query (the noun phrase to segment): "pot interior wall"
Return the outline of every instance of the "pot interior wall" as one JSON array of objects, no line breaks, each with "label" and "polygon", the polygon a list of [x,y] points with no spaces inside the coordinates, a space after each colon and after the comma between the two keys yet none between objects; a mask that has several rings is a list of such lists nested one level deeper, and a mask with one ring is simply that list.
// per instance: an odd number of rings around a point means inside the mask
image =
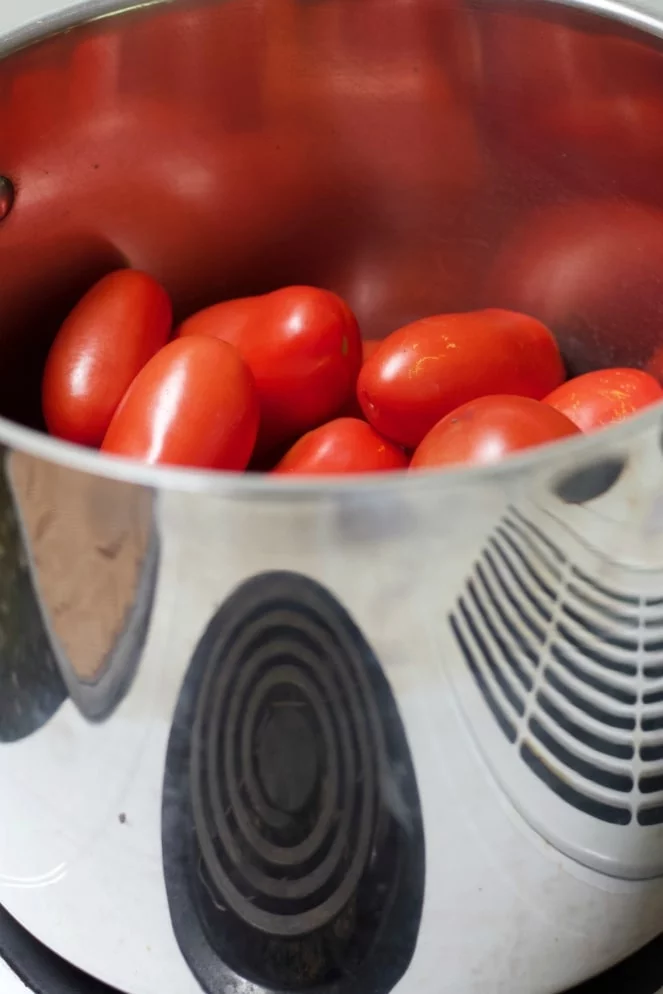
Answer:
[{"label": "pot interior wall", "polygon": [[379,337],[406,321],[437,311],[508,305],[537,315],[554,327],[573,372],[605,364],[656,365],[663,332],[663,61],[655,40],[593,15],[550,4],[463,4],[450,0],[227,0],[223,2],[163,4],[97,21],[13,54],[0,63],[0,170],[16,187],[15,205],[0,227],[0,414],[39,425],[39,380],[45,352],[60,321],[78,296],[102,274],[124,264],[144,268],[165,282],[180,317],[222,298],[265,291],[286,283],[315,283],[339,291],[355,309],[367,337]]}]

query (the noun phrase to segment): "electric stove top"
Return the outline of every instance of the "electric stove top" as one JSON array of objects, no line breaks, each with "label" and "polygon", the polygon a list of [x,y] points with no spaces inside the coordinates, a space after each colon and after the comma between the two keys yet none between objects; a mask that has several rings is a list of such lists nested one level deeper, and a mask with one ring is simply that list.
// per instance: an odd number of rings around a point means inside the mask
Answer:
[{"label": "electric stove top", "polygon": [[[5,994],[127,994],[131,992],[118,992],[93,979],[66,963],[35,939],[14,920],[4,909],[0,906],[0,991]],[[609,971],[565,993],[574,994],[663,994],[663,934],[643,949]]]}]

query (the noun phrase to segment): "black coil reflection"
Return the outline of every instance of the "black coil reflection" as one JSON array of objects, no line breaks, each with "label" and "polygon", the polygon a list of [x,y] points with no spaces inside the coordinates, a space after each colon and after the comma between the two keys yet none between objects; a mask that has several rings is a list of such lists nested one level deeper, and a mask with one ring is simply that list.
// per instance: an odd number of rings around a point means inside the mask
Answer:
[{"label": "black coil reflection", "polygon": [[403,975],[413,954],[422,911],[425,869],[423,826],[414,771],[397,705],[374,654],[344,609],[326,589],[297,573],[268,573],[246,582],[222,605],[196,649],[180,695],[169,742],[164,788],[162,837],[165,875],[173,926],[182,951],[205,991],[218,994],[241,988],[243,994],[314,989],[321,994],[386,994]]},{"label": "black coil reflection", "polygon": [[[376,790],[385,761],[385,745],[374,696],[359,652],[348,632],[329,625],[309,588],[305,603],[293,604],[277,596],[243,618],[241,627],[221,635],[214,654],[223,664],[208,671],[202,686],[194,725],[191,776],[194,817],[203,863],[214,888],[236,915],[249,924],[273,935],[303,936],[333,921],[348,903],[366,869],[378,827],[380,809]],[[291,803],[274,804],[276,785],[268,783],[260,766],[260,731],[268,721],[287,726],[289,711],[300,717],[302,749],[315,750],[315,775],[292,768]]]}]

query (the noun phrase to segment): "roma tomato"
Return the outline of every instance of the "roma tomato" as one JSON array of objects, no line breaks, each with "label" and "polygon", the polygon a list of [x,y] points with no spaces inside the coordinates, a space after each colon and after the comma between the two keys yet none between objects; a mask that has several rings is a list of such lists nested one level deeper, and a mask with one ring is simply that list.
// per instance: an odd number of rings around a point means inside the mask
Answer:
[{"label": "roma tomato", "polygon": [[257,384],[261,408],[260,449],[264,451],[290,440],[333,417],[349,399],[354,389],[362,359],[362,344],[356,319],[344,301],[331,292],[310,287],[292,286],[261,296],[228,301],[202,311],[185,321],[179,331],[179,336],[208,336],[225,341],[236,347],[252,371]]},{"label": "roma tomato", "polygon": [[96,447],[101,443],[119,404],[136,375],[167,341],[171,330],[172,308],[167,292],[147,274],[131,270],[120,270],[105,277],[86,294],[66,319],[52,345],[45,367],[42,388],[42,402],[44,417],[50,433],[66,440]]},{"label": "roma tomato", "polygon": [[366,422],[349,417],[334,420],[308,433],[297,442],[272,471],[278,474],[333,474],[375,472],[407,468],[408,461],[403,451],[382,437]]},{"label": "roma tomato", "polygon": [[567,417],[545,404],[530,398],[498,395],[479,398],[462,406],[445,417],[428,433],[415,452],[411,462],[412,469],[460,464],[491,464],[499,462],[510,453],[565,437],[580,433],[578,429]]},{"label": "roma tomato", "polygon": [[624,368],[615,368],[587,373],[566,382],[544,398],[544,402],[562,413],[574,423],[581,431],[586,432],[624,419],[641,409],[663,399],[663,389],[654,377],[638,369]]},{"label": "roma tomato", "polygon": [[175,340],[163,348],[140,372],[127,392],[112,421],[102,446],[103,451],[153,464],[166,464],[225,470],[244,470],[249,462],[257,435],[259,419],[259,403],[252,375],[235,349],[224,342],[195,337]]},{"label": "roma tomato", "polygon": [[440,419],[463,403],[488,394],[507,393],[540,399],[562,382],[564,375],[562,360],[553,336],[542,323],[523,314],[494,309],[461,314],[447,314],[419,320],[391,334],[362,368],[358,383],[359,401],[368,420],[380,433],[407,448],[415,448]]}]

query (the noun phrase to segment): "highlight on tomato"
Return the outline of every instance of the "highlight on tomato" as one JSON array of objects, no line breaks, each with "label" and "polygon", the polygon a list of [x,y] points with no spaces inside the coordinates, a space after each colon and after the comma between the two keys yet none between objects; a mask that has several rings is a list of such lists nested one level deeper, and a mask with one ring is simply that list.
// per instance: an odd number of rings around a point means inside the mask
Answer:
[{"label": "highlight on tomato", "polygon": [[142,370],[131,385],[114,416],[102,445],[103,452],[140,460],[150,465],[161,464],[240,471],[247,467],[255,445],[259,422],[259,400],[253,376],[237,351],[227,343],[203,337],[175,339],[162,349]]},{"label": "highlight on tomato", "polygon": [[166,291],[149,274],[127,269],[108,274],[83,297],[64,322],[51,347],[45,367],[42,386],[42,404],[45,421],[50,433],[67,441],[97,447],[102,441],[117,408],[136,375],[169,339],[172,322],[172,306]]}]

